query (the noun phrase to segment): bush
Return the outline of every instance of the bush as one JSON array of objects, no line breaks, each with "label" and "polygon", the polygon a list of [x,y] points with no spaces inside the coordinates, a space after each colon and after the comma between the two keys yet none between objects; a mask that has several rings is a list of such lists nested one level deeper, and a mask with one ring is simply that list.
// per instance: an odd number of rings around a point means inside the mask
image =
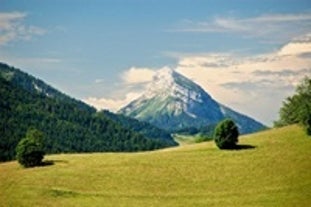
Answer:
[{"label": "bush", "polygon": [[235,123],[231,120],[230,119],[226,119],[218,124],[215,129],[214,136],[214,140],[218,148],[223,149],[232,149],[236,148],[236,144],[238,143],[238,139],[239,133],[238,128]]},{"label": "bush", "polygon": [[43,142],[43,133],[35,129],[29,129],[27,133],[25,138],[22,139],[18,144],[16,148],[16,157],[18,161],[22,166],[27,167],[32,167],[41,165],[44,157]]}]

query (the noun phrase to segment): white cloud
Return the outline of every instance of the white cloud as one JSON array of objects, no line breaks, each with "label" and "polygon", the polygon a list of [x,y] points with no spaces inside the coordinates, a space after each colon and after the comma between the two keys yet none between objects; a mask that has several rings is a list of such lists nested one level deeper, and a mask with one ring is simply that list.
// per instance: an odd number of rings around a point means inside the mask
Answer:
[{"label": "white cloud", "polygon": [[148,68],[143,68],[131,67],[130,69],[124,72],[123,73],[121,76],[122,79],[125,83],[130,84],[144,83],[149,82],[151,81],[153,77],[155,72],[152,69]]},{"label": "white cloud", "polygon": [[295,40],[286,45],[281,48],[278,54],[279,55],[297,55],[311,52],[311,33],[304,36],[299,39],[296,38]]},{"label": "white cloud", "polygon": [[[173,53],[177,59],[177,65],[173,69],[189,78],[197,83],[218,101],[236,110],[254,117],[267,124],[270,124],[277,119],[278,111],[282,102],[285,98],[293,93],[295,87],[303,77],[307,75],[311,76],[311,58],[305,54],[311,54],[311,39],[309,34],[292,41],[285,45],[275,52],[253,56],[246,57],[235,54],[223,53],[197,54],[183,54]],[[142,94],[142,90],[146,84],[152,80],[155,72],[165,67],[157,69],[132,67],[120,75],[123,89],[115,92],[120,98],[90,98],[83,100],[99,109],[108,109],[116,111],[130,102]]]},{"label": "white cloud", "polygon": [[206,21],[193,21],[189,20],[185,21],[178,27],[172,30],[179,32],[189,32],[212,33],[233,33],[240,34],[243,36],[262,37],[267,37],[267,38],[281,41],[282,40],[288,40],[300,34],[305,33],[311,32],[311,13],[299,13],[297,14],[266,14],[261,16],[253,17],[245,17],[241,18],[231,17],[216,17],[213,19]]},{"label": "white cloud", "polygon": [[22,19],[26,17],[26,13],[18,12],[3,12],[1,13],[0,14],[0,28],[9,30],[8,29],[12,28],[12,22]]},{"label": "white cloud", "polygon": [[107,109],[114,112],[118,111],[121,108],[132,101],[133,100],[137,98],[142,94],[140,93],[134,92],[130,92],[126,94],[124,98],[120,99],[116,99],[102,98],[90,97],[82,100],[85,102],[93,106],[98,110]]},{"label": "white cloud", "polygon": [[[89,97],[84,99],[85,102],[93,106],[99,110],[103,109],[107,109],[112,111],[116,111],[140,96],[142,93],[146,85],[151,81],[152,81],[153,77],[158,69],[150,68],[144,68],[132,67],[120,74],[120,77],[122,81],[119,85],[118,89],[114,90],[114,98],[107,98],[105,97],[101,98]],[[94,83],[101,83],[105,80],[101,79],[96,79]]]},{"label": "white cloud", "polygon": [[33,36],[38,35],[43,35],[47,32],[44,29],[36,26],[30,25],[24,25],[23,20],[27,17],[27,13],[17,12],[0,12],[0,45],[4,45],[10,42],[17,40],[30,40]]},{"label": "white cloud", "polygon": [[180,58],[177,68],[177,71],[188,77],[196,82],[212,95],[215,99],[233,108],[271,124],[271,122],[277,118],[277,113],[284,98],[291,94],[295,87],[304,76],[311,75],[311,58],[305,58],[301,54],[311,53],[311,41],[307,42],[303,42],[293,41],[284,46],[279,50],[273,53],[250,57],[242,57],[232,54],[209,54],[185,57]]}]

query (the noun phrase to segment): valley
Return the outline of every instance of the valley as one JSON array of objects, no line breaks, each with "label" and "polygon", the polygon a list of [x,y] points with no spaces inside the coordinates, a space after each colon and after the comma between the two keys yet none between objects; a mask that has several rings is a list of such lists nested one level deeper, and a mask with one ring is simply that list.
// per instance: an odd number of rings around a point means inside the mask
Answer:
[{"label": "valley", "polygon": [[208,207],[212,206],[219,207],[307,207],[311,205],[311,0],[281,1],[223,1],[159,1],[76,1],[0,0],[0,207]]},{"label": "valley", "polygon": [[310,157],[311,139],[306,135],[301,127],[295,125],[266,131],[240,137],[240,145],[249,149],[233,150],[219,150],[212,141],[196,144],[191,144],[150,152],[128,153],[105,153],[49,155],[45,157],[46,162],[52,165],[27,169],[22,168],[16,161],[0,163],[0,206],[141,206],[308,206],[311,201],[311,175],[309,171],[311,167]]}]

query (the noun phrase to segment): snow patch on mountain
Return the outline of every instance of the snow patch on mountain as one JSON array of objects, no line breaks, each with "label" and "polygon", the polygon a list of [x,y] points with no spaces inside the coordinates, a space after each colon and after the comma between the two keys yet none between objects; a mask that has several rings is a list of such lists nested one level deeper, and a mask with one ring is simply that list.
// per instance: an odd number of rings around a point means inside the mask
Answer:
[{"label": "snow patch on mountain", "polygon": [[37,92],[42,93],[43,89],[38,86],[35,82],[32,82],[32,84],[34,88]]},{"label": "snow patch on mountain", "polygon": [[151,83],[148,84],[146,90],[141,97],[133,101],[119,111],[119,113],[144,121],[150,122],[158,127],[170,130],[175,130],[188,127],[201,127],[211,124],[215,124],[226,118],[232,118],[241,129],[242,133],[254,132],[265,127],[262,124],[242,114],[235,112],[229,108],[224,106],[216,101],[205,91],[198,85],[189,79],[169,68],[165,68],[158,71],[154,76]]}]

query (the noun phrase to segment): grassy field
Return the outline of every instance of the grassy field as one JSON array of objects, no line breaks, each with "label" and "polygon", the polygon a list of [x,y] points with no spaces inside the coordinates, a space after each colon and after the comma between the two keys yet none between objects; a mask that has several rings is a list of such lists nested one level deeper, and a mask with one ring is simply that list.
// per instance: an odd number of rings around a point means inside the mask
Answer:
[{"label": "grassy field", "polygon": [[274,206],[311,206],[311,137],[307,137],[298,125],[284,128],[271,130],[264,132],[243,137],[239,142],[249,149],[226,151],[221,151],[216,148],[213,142],[188,145],[153,152],[141,153],[131,153],[75,154],[46,156],[46,160],[55,162],[54,164],[30,169],[24,169],[15,162],[0,163],[0,206],[92,206],[141,206],[145,207],[156,206]]}]

